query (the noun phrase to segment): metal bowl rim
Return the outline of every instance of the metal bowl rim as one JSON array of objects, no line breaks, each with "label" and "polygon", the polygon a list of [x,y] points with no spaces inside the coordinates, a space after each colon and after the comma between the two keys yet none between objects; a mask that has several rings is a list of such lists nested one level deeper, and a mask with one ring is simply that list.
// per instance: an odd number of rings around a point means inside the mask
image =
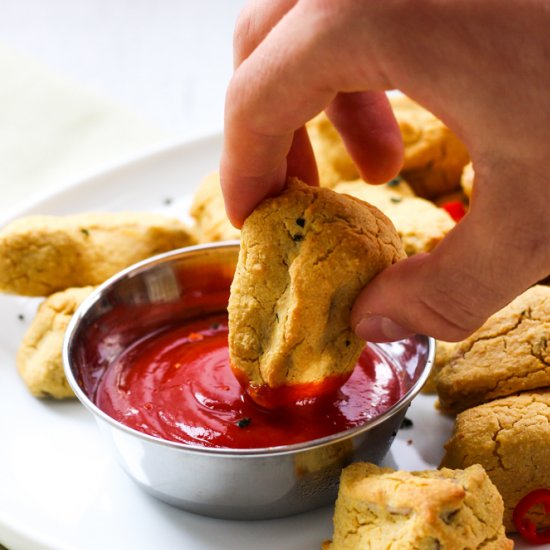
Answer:
[{"label": "metal bowl rim", "polygon": [[167,447],[198,455],[266,457],[294,454],[330,445],[362,434],[380,424],[400,411],[409,404],[420,391],[427,379],[433,366],[435,351],[435,342],[432,337],[416,335],[427,339],[428,352],[427,359],[421,374],[416,381],[403,396],[386,411],[360,425],[338,433],[305,442],[281,446],[246,449],[238,449],[197,446],[158,438],[131,428],[113,418],[96,406],[80,387],[75,378],[69,360],[69,350],[79,323],[93,305],[101,298],[105,291],[122,280],[128,278],[156,265],[196,252],[221,248],[231,248],[239,245],[239,240],[234,241],[224,241],[195,245],[174,250],[157,255],[132,265],[116,274],[97,287],[81,304],[71,318],[64,336],[62,355],[65,374],[71,388],[79,400],[95,417],[104,421],[114,428],[155,445]]}]

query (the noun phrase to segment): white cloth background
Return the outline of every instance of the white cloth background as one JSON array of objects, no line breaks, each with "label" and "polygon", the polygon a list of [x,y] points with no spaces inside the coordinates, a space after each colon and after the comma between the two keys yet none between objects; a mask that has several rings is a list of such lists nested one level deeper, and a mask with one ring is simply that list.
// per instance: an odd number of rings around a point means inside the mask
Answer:
[{"label": "white cloth background", "polygon": [[192,138],[222,129],[224,93],[232,71],[232,34],[235,21],[244,0],[102,0],[17,0],[0,0],[0,173],[0,216],[38,193],[65,185],[100,168],[165,141]]}]

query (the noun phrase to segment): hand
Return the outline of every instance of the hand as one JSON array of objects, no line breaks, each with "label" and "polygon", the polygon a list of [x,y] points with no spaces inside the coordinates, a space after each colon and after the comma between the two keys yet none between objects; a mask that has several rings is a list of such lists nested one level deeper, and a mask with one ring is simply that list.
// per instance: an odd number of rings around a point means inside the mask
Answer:
[{"label": "hand", "polygon": [[439,117],[460,137],[470,151],[476,175],[470,211],[431,254],[415,256],[386,269],[360,294],[352,313],[351,322],[359,336],[376,341],[397,339],[411,332],[425,333],[446,340],[461,340],[521,292],[550,273],[550,186],[547,179],[550,172],[550,42],[547,37],[550,26],[550,0],[338,0],[257,0],[248,4],[240,19],[235,34],[235,72],[227,93],[224,151],[220,170],[228,215],[239,226],[259,201],[282,190],[287,172],[315,184],[315,166],[303,124],[325,108],[364,177],[372,182],[387,180],[399,170],[402,154],[399,133],[382,90],[398,88]]}]

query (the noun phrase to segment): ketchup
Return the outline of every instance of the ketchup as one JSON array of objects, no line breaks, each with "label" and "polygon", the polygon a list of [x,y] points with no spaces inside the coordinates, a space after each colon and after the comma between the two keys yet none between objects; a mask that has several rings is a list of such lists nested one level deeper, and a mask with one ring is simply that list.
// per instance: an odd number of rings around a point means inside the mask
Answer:
[{"label": "ketchup", "polygon": [[168,326],[137,341],[122,353],[105,371],[97,387],[94,400],[97,406],[111,417],[132,428],[161,439],[206,447],[241,449],[261,448],[295,444],[334,434],[362,424],[389,409],[405,393],[401,380],[390,361],[374,347],[366,346],[355,369],[345,384],[330,394],[319,397],[305,397],[295,403],[272,410],[265,409],[254,403],[235,377],[229,364],[227,314],[219,314],[172,326]]}]

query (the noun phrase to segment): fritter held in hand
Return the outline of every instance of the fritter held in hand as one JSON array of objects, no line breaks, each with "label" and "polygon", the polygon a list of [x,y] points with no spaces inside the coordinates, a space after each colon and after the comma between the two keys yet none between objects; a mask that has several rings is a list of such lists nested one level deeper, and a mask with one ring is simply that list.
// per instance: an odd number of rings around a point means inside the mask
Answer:
[{"label": "fritter held in hand", "polygon": [[365,343],[352,332],[349,318],[352,305],[360,290],[382,270],[405,256],[400,239],[388,218],[372,205],[327,189],[309,186],[292,178],[282,194],[261,203],[245,222],[242,229],[240,253],[229,301],[229,343],[232,368],[257,402],[272,405],[330,391],[339,386],[351,373]]}]

